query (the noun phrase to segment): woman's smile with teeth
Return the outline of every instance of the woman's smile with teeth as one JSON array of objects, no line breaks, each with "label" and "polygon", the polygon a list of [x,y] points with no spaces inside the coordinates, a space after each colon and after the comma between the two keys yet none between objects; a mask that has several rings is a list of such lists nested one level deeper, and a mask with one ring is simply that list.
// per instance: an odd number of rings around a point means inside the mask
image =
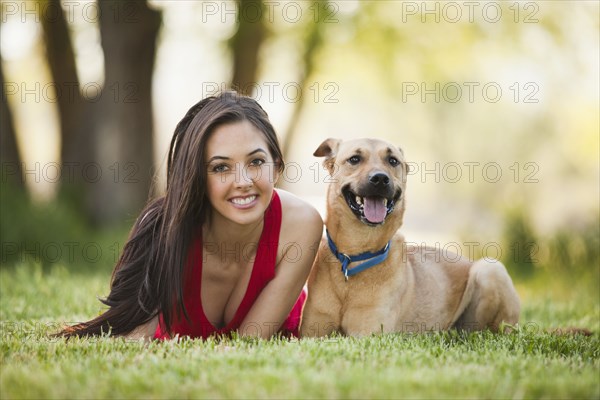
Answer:
[{"label": "woman's smile with teeth", "polygon": [[236,197],[232,199],[231,198],[231,202],[237,205],[245,205],[249,204],[256,199],[256,195],[251,195],[253,196],[243,197]]}]

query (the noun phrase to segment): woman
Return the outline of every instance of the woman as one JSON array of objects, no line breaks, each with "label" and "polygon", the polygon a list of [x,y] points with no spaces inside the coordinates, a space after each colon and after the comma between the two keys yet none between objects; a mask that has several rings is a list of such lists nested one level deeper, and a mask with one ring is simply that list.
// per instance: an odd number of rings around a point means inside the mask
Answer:
[{"label": "woman", "polygon": [[285,166],[277,137],[267,115],[256,101],[233,92],[225,92],[217,96],[207,98],[192,107],[176,128],[169,150],[166,195],[148,204],[136,222],[113,273],[110,295],[103,301],[110,309],[93,320],[66,328],[60,335],[71,337],[107,333],[135,338],[171,338],[176,336],[207,337],[237,331],[240,335],[267,338],[279,332],[296,336],[305,295],[303,291],[322,233],[323,222],[316,209],[291,194],[273,187]]}]

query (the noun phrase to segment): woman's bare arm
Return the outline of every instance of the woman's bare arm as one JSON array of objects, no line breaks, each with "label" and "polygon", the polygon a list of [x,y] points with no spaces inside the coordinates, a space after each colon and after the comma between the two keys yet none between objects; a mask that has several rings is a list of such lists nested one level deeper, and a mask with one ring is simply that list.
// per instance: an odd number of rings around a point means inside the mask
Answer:
[{"label": "woman's bare arm", "polygon": [[308,277],[322,236],[323,226],[322,218],[316,210],[307,203],[291,194],[284,191],[278,190],[282,203],[282,223],[279,244],[279,248],[282,252],[275,270],[275,276],[263,290],[242,323],[238,331],[243,336],[251,336],[269,338],[278,332],[297,300]]}]

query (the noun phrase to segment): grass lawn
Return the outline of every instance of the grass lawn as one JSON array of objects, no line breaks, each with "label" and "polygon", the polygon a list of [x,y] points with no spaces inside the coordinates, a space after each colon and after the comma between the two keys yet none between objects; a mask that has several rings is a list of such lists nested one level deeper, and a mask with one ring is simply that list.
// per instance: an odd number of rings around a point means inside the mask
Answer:
[{"label": "grass lawn", "polygon": [[[111,271],[73,273],[59,267],[44,273],[40,267],[24,265],[0,270],[0,398],[225,398],[565,398],[600,398],[600,304],[597,279],[563,283],[556,277],[517,283],[523,307],[520,329],[508,335],[496,335],[484,332],[469,335],[452,332],[411,335],[394,334],[359,339],[336,337],[320,340],[279,340],[261,341],[244,339],[145,343],[103,338],[65,341],[47,338],[46,334],[55,330],[65,321],[81,321],[97,314],[101,305],[95,297],[106,295]],[[547,334],[551,328],[572,326],[590,329],[593,336]]]}]

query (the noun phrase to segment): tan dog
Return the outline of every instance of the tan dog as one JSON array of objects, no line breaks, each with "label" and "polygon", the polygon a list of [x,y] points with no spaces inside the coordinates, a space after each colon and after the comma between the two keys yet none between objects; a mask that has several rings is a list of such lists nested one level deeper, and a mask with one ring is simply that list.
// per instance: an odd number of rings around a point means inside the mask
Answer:
[{"label": "tan dog", "polygon": [[[333,252],[325,237],[321,244],[308,283],[308,299],[304,309],[301,336],[324,336],[335,331],[354,336],[359,336],[382,332],[419,332],[450,329],[479,330],[488,328],[497,331],[501,323],[517,324],[520,311],[520,300],[505,268],[499,261],[482,259],[474,262],[461,257],[449,257],[434,249],[407,245],[402,235],[397,232],[402,223],[405,206],[405,196],[407,165],[400,149],[384,141],[371,139],[362,139],[347,141],[328,139],[321,144],[313,155],[326,158],[324,164],[332,177],[328,190],[326,227],[334,247]],[[341,270],[344,264],[340,261],[366,252],[366,260],[348,263],[347,270],[348,279]],[[377,264],[354,274],[357,270],[365,267],[363,263],[373,262]]]}]

